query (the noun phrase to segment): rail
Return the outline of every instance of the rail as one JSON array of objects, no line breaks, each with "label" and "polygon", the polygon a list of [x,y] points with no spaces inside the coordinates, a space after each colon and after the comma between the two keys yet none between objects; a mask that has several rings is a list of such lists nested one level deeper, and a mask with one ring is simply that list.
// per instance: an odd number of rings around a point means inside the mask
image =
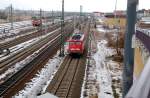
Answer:
[{"label": "rail", "polygon": [[[38,67],[39,64],[46,59],[48,59],[49,56],[46,54],[52,53],[51,51],[58,49],[58,47],[60,44],[60,33],[58,36],[53,39],[49,42],[48,41],[48,46],[44,47],[42,51],[31,61],[22,68],[16,73],[4,82],[5,83],[0,84],[0,97],[5,96],[7,96],[7,91],[12,88],[13,88],[13,86],[17,85],[18,82],[23,80],[25,76],[26,77],[27,75],[31,75],[30,74],[34,68]],[[63,37],[65,37],[65,40],[69,34],[67,34]]]},{"label": "rail", "polygon": [[[46,33],[42,33],[46,31],[45,30],[44,28],[40,31],[41,30],[37,31],[38,30],[24,34],[21,36],[19,34],[19,37],[16,37],[12,39],[2,42],[0,42],[0,49],[5,49],[9,48],[18,44],[26,41],[31,39],[45,34]],[[50,32],[58,28],[59,26],[60,28],[60,24],[58,23],[59,24],[55,24],[49,27],[48,26],[47,32]],[[67,22],[66,20],[65,25],[71,24],[70,23],[72,22]],[[1,37],[0,39],[1,41]]]},{"label": "rail", "polygon": [[[80,98],[81,87],[82,85],[85,69],[85,63],[87,51],[85,49],[85,54],[84,52],[83,56],[79,57],[74,57],[73,55],[71,56],[67,55],[64,61],[60,66],[60,67],[52,80],[47,88],[47,91],[59,97],[60,98]],[[89,32],[89,24],[88,22],[86,27],[85,25],[84,31]],[[86,45],[87,47],[87,42]]]},{"label": "rail", "polygon": [[29,46],[25,48],[20,51],[17,52],[9,57],[4,59],[0,61],[0,73],[1,73],[6,70],[11,66],[21,60],[28,56],[30,54],[34,52],[40,48],[41,47],[48,42],[49,42],[49,40],[57,36],[59,34],[58,30],[59,32],[60,29],[61,28],[54,30],[51,34],[35,43],[31,46]]},{"label": "rail", "polygon": [[84,72],[85,66],[85,61],[84,57],[79,58],[78,56],[78,58],[74,58],[70,56],[67,56],[64,61],[60,67],[58,71],[55,75],[48,88],[47,87],[47,91],[61,98],[78,98],[80,95],[81,87],[81,83],[83,79]]}]

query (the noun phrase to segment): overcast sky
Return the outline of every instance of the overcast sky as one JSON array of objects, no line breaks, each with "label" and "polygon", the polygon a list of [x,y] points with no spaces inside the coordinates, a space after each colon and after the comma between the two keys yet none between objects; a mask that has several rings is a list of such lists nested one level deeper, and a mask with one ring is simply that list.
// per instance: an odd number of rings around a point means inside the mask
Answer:
[{"label": "overcast sky", "polygon": [[[115,0],[64,0],[65,2],[65,11],[79,11],[80,9],[80,5],[84,6],[83,7],[83,11],[88,12],[98,11],[103,12],[110,12],[114,11],[115,7]],[[61,1],[63,0],[0,0],[0,8],[4,8],[12,3],[14,7],[15,8],[24,9],[28,9],[39,10],[40,8],[44,10],[50,11],[52,10],[56,11],[61,10]],[[117,10],[126,10],[127,2],[127,0],[116,0],[118,1],[117,4]],[[140,4],[139,2],[139,9],[145,8],[146,9],[150,9],[150,0],[139,0]]]}]

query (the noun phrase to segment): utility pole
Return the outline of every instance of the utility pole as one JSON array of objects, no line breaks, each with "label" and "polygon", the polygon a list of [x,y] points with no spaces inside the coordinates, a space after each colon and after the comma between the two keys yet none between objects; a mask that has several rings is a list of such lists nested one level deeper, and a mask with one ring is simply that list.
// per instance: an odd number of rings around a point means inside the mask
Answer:
[{"label": "utility pole", "polygon": [[136,15],[136,9],[138,2],[138,0],[128,0],[127,3],[127,23],[125,39],[125,48],[124,59],[123,74],[123,98],[125,98],[126,95],[131,87],[133,83],[133,75],[134,59],[134,51],[132,47],[131,48],[132,44],[132,37],[135,32]]},{"label": "utility pole", "polygon": [[82,5],[80,5],[80,18],[82,15],[82,9],[83,9]]},{"label": "utility pole", "polygon": [[80,20],[79,25],[79,30],[81,30],[82,18],[82,5],[80,5],[80,11],[79,22]]},{"label": "utility pole", "polygon": [[11,20],[11,29],[13,29],[13,10],[12,3],[10,7]]},{"label": "utility pole", "polygon": [[75,30],[76,23],[75,16],[74,14],[73,18],[74,30]]},{"label": "utility pole", "polygon": [[82,9],[83,9],[82,5],[80,5],[80,21],[82,21]]},{"label": "utility pole", "polygon": [[47,32],[47,28],[48,30],[47,25],[47,16],[45,11],[44,15],[45,21],[45,35]]},{"label": "utility pole", "polygon": [[42,32],[42,9],[40,9],[40,29]]},{"label": "utility pole", "polygon": [[64,31],[64,0],[62,0],[62,9],[61,22],[61,41],[60,54],[59,56],[63,57],[64,55],[64,42],[63,44],[64,40],[64,33],[63,35]]},{"label": "utility pole", "polygon": [[52,24],[54,24],[54,11],[52,9]]}]

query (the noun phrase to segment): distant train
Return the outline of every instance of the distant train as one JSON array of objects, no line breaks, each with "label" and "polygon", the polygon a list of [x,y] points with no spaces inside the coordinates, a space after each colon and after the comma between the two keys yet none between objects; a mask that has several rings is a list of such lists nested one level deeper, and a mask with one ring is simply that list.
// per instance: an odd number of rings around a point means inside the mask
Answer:
[{"label": "distant train", "polygon": [[41,19],[36,17],[32,17],[32,25],[35,26],[41,26],[42,24],[42,20]]},{"label": "distant train", "polygon": [[74,33],[68,41],[69,42],[68,49],[68,53],[71,54],[81,54],[82,55],[84,51],[85,41],[85,37],[84,33],[80,32],[76,33]]}]

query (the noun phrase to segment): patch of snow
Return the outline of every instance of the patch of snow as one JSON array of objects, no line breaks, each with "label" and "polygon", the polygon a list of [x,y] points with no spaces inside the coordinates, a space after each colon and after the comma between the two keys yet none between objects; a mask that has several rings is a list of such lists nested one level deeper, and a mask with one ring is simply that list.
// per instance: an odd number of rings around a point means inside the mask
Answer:
[{"label": "patch of snow", "polygon": [[[0,41],[1,44],[6,42],[11,41],[22,36],[24,36],[32,33],[34,32],[28,32],[24,34],[18,35],[16,34],[20,33],[21,29],[17,30],[12,30],[8,33],[0,35],[2,36],[0,37],[5,36],[16,35],[16,36],[9,38],[4,39]],[[29,29],[29,27],[26,27],[26,29]],[[38,30],[33,31],[36,32]]]},{"label": "patch of snow", "polygon": [[49,93],[46,93],[42,95],[37,97],[38,98],[59,98]]},{"label": "patch of snow", "polygon": [[[32,23],[31,25],[31,20],[29,20],[27,21],[14,22],[13,25],[13,29],[11,29],[11,23],[0,24],[0,37],[3,37],[13,35],[18,35],[16,34],[20,33],[21,29],[22,30],[33,28]],[[4,31],[5,29],[5,33]]]},{"label": "patch of snow", "polygon": [[12,74],[13,74],[19,70],[23,67],[24,67],[24,65],[32,60],[35,54],[30,56],[29,56],[23,60],[17,63],[6,71],[4,71],[6,72],[0,75],[0,80],[5,79],[6,79],[6,75],[8,79]]},{"label": "patch of snow", "polygon": [[98,24],[97,29],[99,32],[105,32],[103,33],[108,32],[117,32],[119,30],[115,29],[107,29],[103,28],[103,25],[99,25]]},{"label": "patch of snow", "polygon": [[[85,75],[83,81],[83,83],[81,89],[81,91],[80,98],[85,98],[84,93],[85,93],[85,89],[84,89],[86,85],[86,83],[87,77],[86,79],[87,75],[85,71]],[[87,63],[86,66],[85,70],[86,72],[87,70]]]},{"label": "patch of snow", "polygon": [[48,62],[41,71],[39,71],[37,75],[31,80],[32,82],[27,83],[26,88],[25,86],[24,90],[20,91],[17,96],[27,97],[32,95],[33,96],[38,96],[36,95],[42,92],[46,92],[45,91],[48,85],[52,79],[54,75],[58,69],[58,67],[61,63],[63,60],[64,59],[58,56],[59,54],[58,52],[53,58],[48,61]]},{"label": "patch of snow", "polygon": [[32,45],[39,41],[39,40],[44,38],[55,32],[56,30],[60,30],[58,29],[57,28],[54,32],[50,32],[46,34],[32,39],[17,45],[10,48],[10,54],[6,56],[2,56],[0,57],[0,61],[2,61],[2,60],[7,58],[12,55],[22,50],[23,49],[24,49],[30,46],[31,45]]},{"label": "patch of snow", "polygon": [[13,55],[18,52],[26,48],[35,43],[41,39],[41,37],[37,37],[39,38],[35,38],[30,40],[17,45],[10,48],[9,47],[10,52],[11,53],[5,56],[1,57],[0,56],[0,61],[1,61],[7,58],[12,55]]},{"label": "patch of snow", "polygon": [[104,17],[102,17],[97,20],[101,23],[105,22],[104,21]]},{"label": "patch of snow", "polygon": [[115,98],[113,97],[112,86],[111,88],[112,84],[112,81],[110,73],[108,71],[107,66],[105,60],[106,56],[108,56],[112,55],[113,51],[112,49],[108,49],[106,46],[107,42],[106,40],[102,40],[102,41],[98,43],[97,48],[98,46],[98,50],[97,52],[93,57],[96,62],[96,71],[98,80],[100,84],[99,85],[100,91],[98,96],[100,97],[98,98]]},{"label": "patch of snow", "polygon": [[[3,82],[3,78],[4,80],[10,77],[19,70],[26,65],[25,64],[26,64],[32,60],[33,60],[34,57],[36,57],[37,55],[45,46],[48,45],[50,42],[45,45],[42,47],[40,49],[34,52],[34,53],[27,57],[25,59],[17,63],[15,65],[9,68],[7,71],[5,71],[4,73],[0,75],[0,83]],[[37,39],[39,39],[39,38],[44,38],[52,33],[54,33],[56,30],[47,34],[42,36],[34,39],[33,40],[29,41],[29,43],[26,43],[26,44],[29,44],[31,42],[31,44],[33,44],[32,41],[34,42],[37,41]],[[20,45],[21,47],[24,46],[24,43]],[[57,30],[59,30],[58,28]],[[33,41],[33,40],[35,40],[35,41]],[[29,45],[27,46],[28,47]],[[1,60],[2,60],[2,57]],[[11,55],[12,55],[12,54]],[[6,58],[6,57],[5,57]],[[3,58],[4,59],[4,58]]]},{"label": "patch of snow", "polygon": [[103,28],[98,28],[96,29],[100,32],[105,32],[107,31]]},{"label": "patch of snow", "polygon": [[91,95],[91,93],[93,97],[96,96],[98,96],[98,98],[114,98],[113,92],[112,89],[112,79],[111,74],[107,65],[108,64],[106,58],[108,56],[110,56],[116,53],[115,52],[113,49],[106,47],[107,41],[105,40],[101,40],[101,41],[97,43],[98,51],[91,57],[90,61],[90,65],[87,65],[86,72],[84,79],[84,82],[82,86],[81,98],[89,98]]}]

